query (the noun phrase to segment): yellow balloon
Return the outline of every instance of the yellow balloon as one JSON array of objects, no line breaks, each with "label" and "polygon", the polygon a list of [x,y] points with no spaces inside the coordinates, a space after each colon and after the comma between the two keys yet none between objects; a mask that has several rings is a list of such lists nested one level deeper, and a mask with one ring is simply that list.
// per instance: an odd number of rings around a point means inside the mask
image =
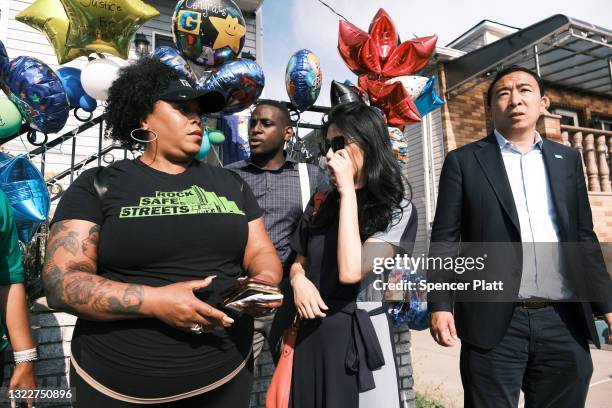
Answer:
[{"label": "yellow balloon", "polygon": [[28,25],[44,33],[50,43],[53,47],[59,64],[63,64],[72,60],[80,56],[86,56],[90,52],[83,49],[67,47],[66,43],[69,26],[69,20],[64,8],[60,0],[38,0],[16,16],[16,20]]},{"label": "yellow balloon", "polygon": [[67,46],[85,49],[91,51],[109,53],[127,60],[131,40],[138,29],[148,20],[160,15],[159,11],[154,7],[147,4],[140,0],[61,0],[70,21],[67,42]]}]

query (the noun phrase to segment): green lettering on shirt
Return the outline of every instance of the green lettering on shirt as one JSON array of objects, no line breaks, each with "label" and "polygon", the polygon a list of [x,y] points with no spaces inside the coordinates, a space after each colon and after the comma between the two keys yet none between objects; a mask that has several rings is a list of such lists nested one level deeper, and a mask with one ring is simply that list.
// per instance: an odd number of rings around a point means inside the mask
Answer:
[{"label": "green lettering on shirt", "polygon": [[136,218],[158,216],[189,215],[218,213],[216,214],[229,214],[246,215],[240,209],[235,202],[228,199],[213,192],[209,192],[195,185],[183,191],[167,192],[163,192],[157,191],[154,197],[141,197],[138,206],[130,206],[122,207],[118,218]]}]

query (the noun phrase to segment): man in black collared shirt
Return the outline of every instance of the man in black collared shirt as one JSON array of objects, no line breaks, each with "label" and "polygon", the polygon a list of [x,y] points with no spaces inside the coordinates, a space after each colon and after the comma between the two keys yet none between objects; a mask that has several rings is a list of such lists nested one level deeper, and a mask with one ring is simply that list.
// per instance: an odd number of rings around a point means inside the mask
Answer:
[{"label": "man in black collared shirt", "polygon": [[283,330],[290,325],[294,313],[292,292],[287,280],[288,271],[295,256],[291,251],[289,240],[299,221],[307,201],[318,188],[327,184],[327,178],[319,168],[310,164],[299,164],[285,153],[284,146],[294,135],[288,110],[281,102],[261,99],[257,104],[249,122],[249,143],[251,154],[248,159],[225,166],[240,175],[250,186],[260,206],[264,211],[264,219],[267,231],[283,264],[285,273],[281,288],[285,297],[283,307],[277,311],[276,316],[270,316],[256,320],[253,353],[256,358],[263,346],[263,335],[267,336],[271,352],[275,361],[278,359],[279,343]]}]

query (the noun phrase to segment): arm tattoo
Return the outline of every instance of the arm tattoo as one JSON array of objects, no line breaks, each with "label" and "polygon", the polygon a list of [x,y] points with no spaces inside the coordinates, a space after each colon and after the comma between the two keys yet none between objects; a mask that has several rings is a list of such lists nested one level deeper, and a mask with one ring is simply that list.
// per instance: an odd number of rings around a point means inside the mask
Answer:
[{"label": "arm tattoo", "polygon": [[51,229],[43,273],[43,283],[45,292],[52,306],[73,313],[85,316],[99,317],[106,314],[133,315],[138,313],[144,301],[144,289],[143,285],[127,284],[112,281],[97,275],[97,264],[100,230],[98,225],[92,226],[87,233],[78,230],[78,226],[70,225],[71,220],[54,223]]}]

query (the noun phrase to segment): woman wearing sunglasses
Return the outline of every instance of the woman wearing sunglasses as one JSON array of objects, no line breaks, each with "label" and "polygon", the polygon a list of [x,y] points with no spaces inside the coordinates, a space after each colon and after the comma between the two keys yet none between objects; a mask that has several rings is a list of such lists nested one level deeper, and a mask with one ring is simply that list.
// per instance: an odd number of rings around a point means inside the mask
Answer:
[{"label": "woman wearing sunglasses", "polygon": [[400,169],[392,152],[386,126],[378,113],[372,108],[360,103],[345,103],[332,109],[323,127],[325,156],[333,187],[327,191],[319,192],[313,197],[293,238],[292,245],[298,255],[290,273],[297,312],[302,319],[295,350],[290,405],[295,408],[334,407],[400,407],[397,372],[395,363],[393,335],[379,286],[372,283],[381,277],[373,273],[373,257],[392,257],[397,253],[410,253],[414,244],[417,222],[416,211],[408,199]]}]

